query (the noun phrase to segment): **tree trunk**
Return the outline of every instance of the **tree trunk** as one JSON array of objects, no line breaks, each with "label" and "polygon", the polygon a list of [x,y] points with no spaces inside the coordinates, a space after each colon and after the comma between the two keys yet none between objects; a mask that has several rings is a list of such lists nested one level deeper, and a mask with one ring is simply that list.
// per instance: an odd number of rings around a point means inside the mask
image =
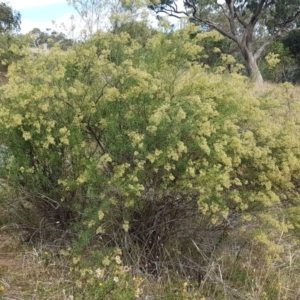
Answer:
[{"label": "tree trunk", "polygon": [[252,51],[249,50],[247,46],[240,44],[239,44],[242,54],[246,63],[246,67],[248,75],[253,81],[259,84],[262,84],[263,82],[263,78],[261,73],[258,67],[257,62],[257,56],[256,58]]},{"label": "tree trunk", "polygon": [[257,62],[254,56],[253,55],[247,59],[244,60],[246,60],[247,70],[248,74],[252,80],[259,84],[262,84],[263,82],[263,78],[261,73],[257,65]]}]

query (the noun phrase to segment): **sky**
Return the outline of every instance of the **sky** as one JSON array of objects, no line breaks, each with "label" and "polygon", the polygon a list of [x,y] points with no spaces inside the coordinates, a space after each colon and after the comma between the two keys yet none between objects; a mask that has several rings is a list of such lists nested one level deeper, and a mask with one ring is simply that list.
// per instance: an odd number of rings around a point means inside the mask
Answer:
[{"label": "sky", "polygon": [[66,0],[10,0],[9,3],[11,7],[21,13],[21,32],[26,33],[35,28],[39,28],[44,32],[47,28],[51,28],[52,30],[56,29],[52,22],[55,21],[57,27],[63,22],[67,27],[71,25],[70,17],[77,14],[72,7],[68,5]]},{"label": "sky", "polygon": [[[8,2],[13,9],[19,11],[21,14],[21,33],[27,33],[34,28],[38,28],[44,32],[47,28],[68,34],[68,28],[71,28],[71,15],[75,16],[77,18],[75,24],[79,31],[82,27],[82,23],[77,13],[73,7],[67,4],[67,0],[8,0]],[[157,24],[156,18],[154,15],[149,19],[153,25]],[[66,29],[62,29],[61,24],[65,24]],[[54,20],[55,26],[53,23]]]}]

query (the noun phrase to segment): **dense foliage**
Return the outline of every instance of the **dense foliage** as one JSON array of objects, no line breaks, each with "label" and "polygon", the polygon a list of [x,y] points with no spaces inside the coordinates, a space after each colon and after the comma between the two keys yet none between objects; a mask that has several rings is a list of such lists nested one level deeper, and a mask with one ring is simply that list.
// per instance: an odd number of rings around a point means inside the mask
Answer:
[{"label": "dense foliage", "polygon": [[[86,283],[96,273],[103,282],[103,296],[109,290],[133,298],[141,283],[138,279],[128,279],[128,271],[123,264],[134,266],[145,273],[160,276],[167,270],[179,276],[202,278],[208,264],[221,256],[226,243],[234,243],[233,255],[236,269],[240,258],[246,257],[250,253],[254,264],[278,262],[286,253],[287,241],[286,232],[299,234],[299,185],[300,163],[299,104],[287,83],[275,90],[255,97],[247,78],[238,74],[240,68],[232,56],[220,54],[220,35],[214,31],[199,33],[197,27],[192,25],[172,33],[164,33],[148,30],[142,22],[112,33],[99,32],[88,40],[63,50],[58,43],[47,52],[34,53],[24,46],[12,45],[8,50],[19,59],[10,64],[8,74],[9,82],[0,88],[0,167],[0,176],[11,189],[13,210],[30,235],[30,240],[50,240],[62,244],[72,242],[74,258],[74,269]],[[87,272],[79,254],[91,246],[96,263]],[[116,282],[112,274],[126,286],[129,280],[135,289],[116,289]],[[208,65],[210,52],[220,59],[212,72]],[[268,64],[273,65],[271,55]]]}]

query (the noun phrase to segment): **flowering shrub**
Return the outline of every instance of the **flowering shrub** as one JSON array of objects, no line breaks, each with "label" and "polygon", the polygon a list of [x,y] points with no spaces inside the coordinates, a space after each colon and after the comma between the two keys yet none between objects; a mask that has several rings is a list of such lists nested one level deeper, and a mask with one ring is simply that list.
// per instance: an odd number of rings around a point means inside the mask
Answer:
[{"label": "flowering shrub", "polygon": [[131,262],[136,262],[136,255],[141,255],[140,264],[156,272],[160,271],[157,261],[164,257],[164,247],[202,230],[211,230],[218,241],[225,236],[215,233],[225,222],[231,228],[245,230],[243,235],[266,247],[272,258],[282,250],[275,242],[279,232],[286,232],[291,226],[284,209],[297,206],[299,195],[296,187],[299,177],[300,139],[297,120],[292,119],[286,122],[274,119],[270,110],[264,109],[259,100],[251,96],[243,78],[235,73],[225,76],[208,72],[196,62],[202,54],[201,34],[190,40],[190,33],[196,31],[192,26],[170,35],[156,34],[143,46],[124,33],[117,35],[100,33],[86,43],[78,45],[64,52],[57,46],[52,48],[49,53],[36,56],[23,50],[23,59],[9,68],[9,84],[1,88],[0,120],[1,144],[8,147],[10,155],[5,164],[6,179],[32,204],[36,212],[54,226],[65,229],[73,223],[85,247],[95,235],[107,245],[116,245],[122,248]]},{"label": "flowering shrub", "polygon": [[[72,273],[76,276],[74,291],[74,296],[79,296],[89,295],[89,297],[113,299],[134,299],[135,295],[139,293],[139,283],[137,286],[135,278],[130,276],[131,268],[123,265],[121,258],[122,250],[117,248],[106,253],[97,251],[93,254],[96,264],[90,265],[91,260],[87,260],[86,257],[77,256],[73,258],[73,265],[71,268]],[[70,251],[64,251],[63,256],[70,256]]]}]

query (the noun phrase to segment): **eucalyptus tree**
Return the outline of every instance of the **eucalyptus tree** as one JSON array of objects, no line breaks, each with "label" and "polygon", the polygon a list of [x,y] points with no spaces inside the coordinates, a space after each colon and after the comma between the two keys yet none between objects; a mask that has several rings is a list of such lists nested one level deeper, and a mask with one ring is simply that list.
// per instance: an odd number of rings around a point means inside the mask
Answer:
[{"label": "eucalyptus tree", "polygon": [[103,23],[104,17],[105,17],[103,13],[104,9],[103,1],[97,0],[67,0],[68,4],[72,6],[76,10],[84,24],[85,31],[87,36],[91,35],[100,28]]},{"label": "eucalyptus tree", "polygon": [[8,31],[18,31],[20,30],[21,20],[21,16],[20,12],[16,11],[13,10],[11,6],[10,6],[5,2],[1,2],[0,5],[0,33],[2,33]]},{"label": "eucalyptus tree", "polygon": [[46,31],[42,31],[38,28],[34,28],[28,33],[31,37],[32,41],[31,43],[33,47],[38,47],[46,43],[48,48],[52,48],[57,42],[61,47],[61,49],[65,50],[70,47],[74,44],[74,41],[66,36],[64,33],[55,31],[50,29],[51,28],[47,28]]},{"label": "eucalyptus tree", "polygon": [[21,15],[18,11],[14,11],[6,2],[1,2],[0,5],[0,32],[2,33],[6,31],[14,31],[12,30],[19,31],[21,28]]},{"label": "eucalyptus tree", "polygon": [[125,22],[123,20],[128,20],[133,21],[132,17],[135,13],[133,11],[138,9],[134,0],[127,3],[117,0],[67,0],[68,4],[72,6],[76,10],[84,24],[84,34],[86,37],[90,37],[99,30],[105,30],[114,29],[121,26],[119,25]]},{"label": "eucalyptus tree", "polygon": [[235,42],[239,49],[245,62],[248,75],[258,82],[264,81],[258,66],[258,61],[264,51],[271,42],[280,36],[285,32],[296,27],[300,16],[300,0],[226,0],[224,2],[213,0],[183,0],[183,5],[175,0],[163,0],[159,3],[152,1],[151,8],[158,13],[163,12],[170,16],[180,18],[184,17],[197,24],[201,24],[210,29],[214,29],[227,38]]},{"label": "eucalyptus tree", "polygon": [[[89,38],[99,30],[117,32],[130,30],[133,33],[137,28],[130,29],[131,26],[136,27],[140,26],[141,31],[145,30],[144,25],[149,24],[149,15],[150,13],[146,6],[144,1],[130,0],[126,1],[120,0],[67,0],[68,4],[74,7],[82,20],[84,28],[82,32],[85,38]],[[121,29],[125,26],[125,30]]]},{"label": "eucalyptus tree", "polygon": [[23,38],[19,35],[15,34],[21,29],[21,14],[17,11],[13,10],[13,8],[6,2],[0,2],[0,85],[7,82],[6,73],[7,73],[8,65],[19,56],[14,55],[11,50],[12,45],[16,45],[17,47],[21,46],[25,42]]},{"label": "eucalyptus tree", "polygon": [[296,29],[291,31],[282,39],[284,46],[288,48],[291,54],[292,55],[296,58],[300,65],[300,29]]}]

